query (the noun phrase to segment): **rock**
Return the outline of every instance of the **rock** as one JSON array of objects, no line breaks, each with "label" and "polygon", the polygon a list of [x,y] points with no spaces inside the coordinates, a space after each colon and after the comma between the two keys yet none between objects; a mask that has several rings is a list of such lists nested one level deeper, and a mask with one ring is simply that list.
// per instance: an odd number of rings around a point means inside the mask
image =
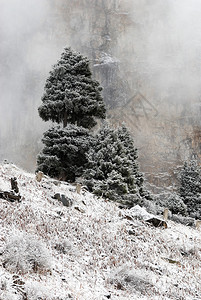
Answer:
[{"label": "rock", "polygon": [[36,174],[36,177],[35,177],[38,182],[42,182],[41,181],[44,176],[44,173],[40,171],[39,170]]},{"label": "rock", "polygon": [[68,207],[72,206],[73,202],[74,201],[63,194],[57,193],[54,195],[54,199],[58,199],[57,200],[62,202],[64,206]]},{"label": "rock", "polygon": [[201,224],[201,220],[196,220],[195,222],[195,226],[197,230],[200,230]]},{"label": "rock", "polygon": [[168,208],[165,208],[163,214],[164,221],[167,221],[168,220],[169,210]]},{"label": "rock", "polygon": [[153,217],[145,221],[151,224],[156,227],[162,227],[167,228],[167,223],[165,221],[155,217]]},{"label": "rock", "polygon": [[138,205],[134,206],[134,207],[130,209],[130,215],[132,218],[136,218],[142,220],[146,220],[151,218],[154,217],[153,215],[147,212],[145,208]]},{"label": "rock", "polygon": [[17,184],[17,179],[18,178],[15,177],[11,178],[11,190],[15,192],[17,195],[19,193],[18,182]]},{"label": "rock", "polygon": [[79,195],[80,194],[82,185],[79,183],[77,183],[76,186],[76,191]]},{"label": "rock", "polygon": [[76,210],[82,213],[85,213],[85,210],[77,206],[73,208],[77,209]]},{"label": "rock", "polygon": [[19,193],[18,182],[17,184],[17,179],[16,177],[12,177],[11,180],[11,191],[1,191],[0,189],[0,198],[4,199],[8,201],[13,202],[17,201],[19,202],[21,201],[21,197]]},{"label": "rock", "polygon": [[14,202],[16,201],[20,202],[21,201],[21,197],[18,193],[17,196],[12,190],[11,192],[5,191],[0,191],[0,198],[4,199],[10,202]]}]

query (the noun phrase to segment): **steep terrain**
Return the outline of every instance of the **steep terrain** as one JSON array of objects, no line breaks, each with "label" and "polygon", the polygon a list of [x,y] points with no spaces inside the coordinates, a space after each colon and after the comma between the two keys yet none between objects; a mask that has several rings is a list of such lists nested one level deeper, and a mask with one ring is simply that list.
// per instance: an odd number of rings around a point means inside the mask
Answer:
[{"label": "steep terrain", "polygon": [[[201,293],[201,240],[200,231],[192,227],[188,227],[168,221],[168,228],[155,228],[144,221],[151,216],[143,208],[135,207],[130,210],[121,209],[114,203],[97,198],[83,189],[80,194],[76,192],[76,187],[72,185],[45,177],[41,182],[36,181],[34,174],[27,173],[12,164],[0,164],[0,191],[10,190],[10,177],[16,177],[22,198],[20,202],[10,202],[0,198],[0,300],[34,300],[38,299],[49,300],[58,300],[75,299],[79,300],[128,299],[172,299],[199,300]],[[65,206],[55,198],[55,194],[62,194],[66,196],[69,207]]]}]

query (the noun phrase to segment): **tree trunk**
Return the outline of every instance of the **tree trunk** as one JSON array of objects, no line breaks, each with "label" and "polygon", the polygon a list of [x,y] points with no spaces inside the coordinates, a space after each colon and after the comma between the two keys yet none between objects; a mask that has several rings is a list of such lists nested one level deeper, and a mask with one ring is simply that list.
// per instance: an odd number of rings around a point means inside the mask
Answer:
[{"label": "tree trunk", "polygon": [[67,125],[67,112],[65,110],[64,114],[63,123],[63,127],[64,129]]}]

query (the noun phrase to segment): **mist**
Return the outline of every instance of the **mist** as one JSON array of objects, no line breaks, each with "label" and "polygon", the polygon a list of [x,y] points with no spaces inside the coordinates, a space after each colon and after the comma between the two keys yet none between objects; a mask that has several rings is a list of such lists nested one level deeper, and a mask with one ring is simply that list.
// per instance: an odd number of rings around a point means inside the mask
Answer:
[{"label": "mist", "polygon": [[132,54],[127,57],[127,65],[130,65],[144,89],[150,88],[158,92],[158,98],[168,95],[170,100],[175,101],[187,101],[200,96],[200,84],[201,72],[199,60],[200,60],[201,42],[201,33],[200,29],[201,23],[200,17],[201,11],[201,2],[196,0],[190,1],[173,0],[163,1],[149,1],[137,0],[129,3],[129,7],[132,2],[132,10],[129,10],[130,17],[134,24],[130,27],[126,33],[122,33],[122,38],[120,38],[119,44],[125,45],[121,50],[120,54],[123,58],[123,53],[127,51],[126,48],[133,49]]},{"label": "mist", "polygon": [[65,45],[65,41],[59,43],[51,35],[51,26],[49,26],[48,19],[52,12],[51,1],[45,0],[0,0],[0,36],[1,40],[0,61],[1,66],[0,73],[0,87],[1,91],[0,102],[1,106],[0,115],[0,137],[1,141],[0,152],[0,159],[8,159],[9,161],[21,164],[29,169],[33,170],[36,158],[34,157],[41,147],[39,138],[46,125],[39,119],[37,110],[43,90],[45,78],[59,55],[62,47]]},{"label": "mist", "polygon": [[[152,116],[147,120],[138,119],[131,122],[135,123],[131,129],[142,127],[150,128],[146,133],[142,131],[135,132],[139,148],[143,148],[154,133],[150,124],[160,127],[162,118],[180,117],[181,112],[196,107],[196,122],[200,125],[200,117],[201,71],[200,64],[201,42],[201,2],[197,0],[110,0],[106,1],[34,0],[0,0],[0,36],[1,40],[0,61],[1,65],[0,76],[1,99],[0,122],[0,159],[8,159],[25,167],[30,170],[34,169],[36,156],[42,146],[40,141],[43,132],[49,125],[41,121],[38,115],[37,109],[40,103],[45,81],[52,66],[56,62],[65,46],[70,46],[88,56],[91,61],[94,74],[104,87],[104,100],[111,110],[125,105],[129,99],[139,91],[146,97],[159,113],[157,119]],[[169,147],[165,140],[164,147]]]}]

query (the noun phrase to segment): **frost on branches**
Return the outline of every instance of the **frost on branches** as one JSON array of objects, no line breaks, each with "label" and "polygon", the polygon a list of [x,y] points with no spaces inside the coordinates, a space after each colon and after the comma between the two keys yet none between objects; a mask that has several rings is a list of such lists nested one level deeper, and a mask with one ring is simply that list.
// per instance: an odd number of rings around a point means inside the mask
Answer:
[{"label": "frost on branches", "polygon": [[78,53],[74,52],[69,48],[65,48],[61,58],[53,68],[45,84],[45,91],[42,100],[42,105],[38,108],[40,117],[45,121],[50,120],[59,124],[63,122],[63,130],[61,127],[53,128],[44,133],[43,142],[45,146],[39,155],[37,161],[39,170],[52,177],[56,177],[62,180],[74,181],[76,177],[81,175],[81,171],[86,161],[86,153],[92,138],[87,130],[96,125],[96,118],[105,118],[105,114],[106,110],[101,93],[102,88],[100,87],[98,82],[93,79],[89,66],[89,62],[87,58]]},{"label": "frost on branches", "polygon": [[141,203],[143,198],[150,195],[145,190],[143,186],[143,177],[139,170],[138,165],[136,161],[137,157],[137,150],[134,146],[131,136],[125,126],[123,126],[115,130],[107,125],[105,125],[96,136],[94,144],[92,148],[90,148],[88,155],[88,163],[84,174],[85,182],[89,189],[91,191],[97,195],[106,197],[111,200],[120,202],[124,205],[130,207],[137,203]]},{"label": "frost on branches", "polygon": [[88,151],[89,147],[92,142],[92,138],[89,133],[87,129],[70,124],[63,128],[59,127],[54,127],[45,132],[42,140],[45,146],[41,152],[38,156],[37,161],[39,170],[52,177],[58,178],[62,180],[75,181],[76,176],[80,176],[82,173],[84,164],[86,163],[86,157],[85,153]]},{"label": "frost on branches", "polygon": [[187,208],[188,212],[191,217],[200,218],[201,218],[201,172],[200,168],[197,163],[196,160],[192,160],[188,162],[185,162],[183,167],[180,173],[180,188],[179,192],[182,199],[187,206]]},{"label": "frost on branches", "polygon": [[59,61],[54,65],[53,69],[50,73],[45,85],[45,91],[42,100],[42,105],[38,108],[40,117],[45,121],[51,120],[58,123],[63,123],[63,127],[67,127],[67,123],[77,124],[77,126],[81,126],[87,128],[91,128],[96,125],[95,117],[100,118],[105,118],[106,109],[100,92],[102,89],[97,81],[93,79],[89,66],[89,60],[78,53],[74,52],[69,48],[65,48]]}]

